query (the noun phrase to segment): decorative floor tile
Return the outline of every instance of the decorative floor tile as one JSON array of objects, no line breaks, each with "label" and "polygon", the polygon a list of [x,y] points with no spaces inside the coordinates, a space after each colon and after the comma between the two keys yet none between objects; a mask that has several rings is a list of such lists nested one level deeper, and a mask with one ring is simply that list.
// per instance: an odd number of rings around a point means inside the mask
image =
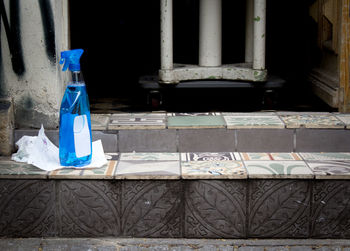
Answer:
[{"label": "decorative floor tile", "polygon": [[48,174],[48,172],[40,169],[32,165],[25,163],[16,162],[8,160],[4,160],[0,161],[0,177],[2,178],[6,178],[23,179],[21,178],[30,179],[46,179]]},{"label": "decorative floor tile", "polygon": [[302,160],[302,158],[296,153],[241,153],[243,160],[247,161],[250,160]]},{"label": "decorative floor tile", "polygon": [[167,113],[167,116],[219,116],[222,114],[219,112],[206,112],[201,113]]},{"label": "decorative floor tile", "polygon": [[176,161],[180,160],[180,157],[179,153],[160,153],[154,152],[156,153],[142,153],[135,152],[131,153],[121,153],[120,160],[127,161],[133,160],[138,161]]},{"label": "decorative floor tile", "polygon": [[306,179],[314,177],[313,173],[309,168],[304,161],[245,161],[244,163],[248,171],[248,178],[258,178],[267,179],[271,178],[300,179]]},{"label": "decorative floor tile", "polygon": [[306,162],[310,168],[314,173],[316,179],[350,179],[350,160],[345,161],[339,160],[324,160],[320,161],[308,161]]},{"label": "decorative floor tile", "polygon": [[109,114],[91,114],[91,124],[92,130],[106,130],[109,122],[110,116]]},{"label": "decorative floor tile", "polygon": [[165,129],[166,127],[166,117],[165,113],[156,113],[152,114],[142,113],[139,114],[135,113],[133,114],[115,114],[111,116],[111,121],[109,125],[108,124],[108,129],[112,130],[127,129]]},{"label": "decorative floor tile", "polygon": [[243,165],[242,161],[234,161],[199,161],[181,162],[182,178],[185,179],[247,179],[247,172]]},{"label": "decorative floor tile", "polygon": [[60,169],[49,172],[49,178],[52,179],[84,179],[83,175],[82,177],[83,170],[82,169],[66,168],[62,168],[64,169]]},{"label": "decorative floor tile", "polygon": [[122,160],[118,163],[116,172],[115,179],[180,179],[180,161],[154,161],[146,160],[148,161],[130,160]]},{"label": "decorative floor tile", "polygon": [[89,179],[113,179],[117,163],[117,161],[111,160],[107,162],[107,164],[100,168],[86,169],[84,169],[81,175],[82,177],[80,178]]},{"label": "decorative floor tile", "polygon": [[168,128],[178,129],[191,128],[224,128],[225,126],[225,122],[222,116],[175,116],[173,117],[168,117]]},{"label": "decorative floor tile", "polygon": [[280,117],[286,125],[287,128],[298,128],[302,127],[309,128],[344,128],[345,126],[346,125],[334,116],[330,115],[316,114],[318,115],[310,114],[301,114],[299,115],[281,115]]},{"label": "decorative floor tile", "polygon": [[224,116],[226,123],[228,129],[250,128],[284,128],[285,126],[278,116],[253,116],[247,115],[249,116],[241,116],[235,115],[237,116]]},{"label": "decorative floor tile", "polygon": [[214,152],[216,153],[210,152],[200,152],[196,153],[181,153],[181,161],[185,162],[192,161],[223,161],[236,160],[240,160],[241,158],[239,153],[235,152]]},{"label": "decorative floor tile", "polygon": [[274,112],[222,112],[221,115],[226,116],[273,116],[277,114]]},{"label": "decorative floor tile", "polygon": [[346,125],[346,129],[350,129],[350,114],[336,114],[335,116],[340,120]]},{"label": "decorative floor tile", "polygon": [[325,153],[327,152],[323,152],[321,153],[299,153],[303,158],[305,160],[349,160],[350,162],[350,153],[344,152],[333,152]]}]

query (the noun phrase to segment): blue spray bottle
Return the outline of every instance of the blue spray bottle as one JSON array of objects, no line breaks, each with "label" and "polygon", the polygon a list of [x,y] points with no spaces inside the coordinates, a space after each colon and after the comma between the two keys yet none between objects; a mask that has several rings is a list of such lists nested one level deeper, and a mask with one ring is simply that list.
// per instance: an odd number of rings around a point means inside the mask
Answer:
[{"label": "blue spray bottle", "polygon": [[60,112],[59,139],[59,154],[60,164],[63,166],[72,166],[79,167],[87,165],[91,163],[92,151],[91,124],[89,102],[85,84],[80,69],[80,58],[84,51],[80,48],[75,50],[65,51],[61,52],[60,64],[64,64],[63,71],[70,70],[72,74],[72,81],[68,83],[61,103]]}]

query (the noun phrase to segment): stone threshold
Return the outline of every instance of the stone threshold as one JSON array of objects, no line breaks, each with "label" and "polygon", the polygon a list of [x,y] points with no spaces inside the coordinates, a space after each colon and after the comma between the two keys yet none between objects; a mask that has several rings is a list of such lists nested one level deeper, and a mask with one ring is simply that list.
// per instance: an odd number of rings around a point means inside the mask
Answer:
[{"label": "stone threshold", "polygon": [[11,161],[9,157],[0,157],[0,179],[106,179],[151,180],[207,180],[211,179],[218,180],[224,180],[269,179],[309,179],[307,180],[319,179],[330,180],[328,179],[345,180],[350,180],[350,152],[332,152],[308,153],[302,152],[298,153],[294,152],[289,153],[283,152],[190,152],[183,153],[157,152],[147,152],[143,153],[137,152],[123,153],[106,153],[108,163],[102,167],[85,169],[83,168],[64,168],[52,171],[45,171],[29,164]]},{"label": "stone threshold", "polygon": [[291,239],[250,240],[229,240],[231,239],[219,240],[187,239],[138,238],[27,238],[21,239],[0,239],[0,250],[20,250],[24,251],[41,250],[62,250],[60,251],[77,250],[106,251],[137,251],[141,250],[172,251],[187,251],[191,250],[208,251],[277,251],[310,251],[314,250],[319,251],[330,251],[334,250],[350,251],[350,241],[344,239],[336,240],[302,239],[295,240]]}]

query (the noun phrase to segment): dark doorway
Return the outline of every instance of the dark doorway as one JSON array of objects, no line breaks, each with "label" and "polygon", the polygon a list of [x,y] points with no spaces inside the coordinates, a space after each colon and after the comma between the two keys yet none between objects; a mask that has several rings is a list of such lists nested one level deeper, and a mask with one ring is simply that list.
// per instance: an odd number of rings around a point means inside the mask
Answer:
[{"label": "dark doorway", "polygon": [[[153,109],[147,106],[144,90],[139,87],[138,80],[140,76],[157,74],[160,63],[160,30],[159,25],[160,5],[159,0],[118,1],[113,3],[105,2],[98,4],[91,1],[75,0],[70,2],[70,35],[72,48],[81,48],[85,50],[81,63],[91,102],[93,107],[94,103],[104,102],[108,103],[109,110],[123,110],[135,111]],[[317,64],[318,56],[316,44],[316,35],[317,27],[308,14],[308,8],[311,1],[300,0],[292,1],[267,0],[267,53],[266,62],[269,73],[279,76],[287,81],[286,88],[277,94],[278,100],[273,107],[261,107],[261,92],[252,90],[243,91],[234,89],[224,90],[188,90],[178,91],[170,90],[166,91],[163,109],[187,111],[196,110],[248,111],[268,108],[290,110],[326,110],[330,108],[313,95],[306,79],[306,74],[313,65]],[[174,62],[179,63],[198,64],[198,10],[199,0],[174,0]],[[223,63],[235,63],[244,61],[245,16],[245,0],[223,0]]]}]

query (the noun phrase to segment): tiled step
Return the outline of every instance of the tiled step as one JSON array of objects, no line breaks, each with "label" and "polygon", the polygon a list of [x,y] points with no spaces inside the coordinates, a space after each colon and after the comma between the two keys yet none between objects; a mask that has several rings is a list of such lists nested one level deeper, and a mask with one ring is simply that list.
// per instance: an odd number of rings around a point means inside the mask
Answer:
[{"label": "tiled step", "polygon": [[49,172],[44,172],[26,164],[14,163],[3,158],[0,162],[0,237],[102,237],[207,238],[350,238],[350,153],[254,153],[244,152],[200,153],[193,152],[177,153],[109,153],[109,163],[102,168],[85,170],[77,169],[66,169]]},{"label": "tiled step", "polygon": [[[106,152],[186,152],[190,151],[203,152],[220,152],[224,151],[231,152],[312,152],[350,152],[350,131],[348,127],[350,120],[350,114],[312,113],[294,113],[270,112],[268,113],[216,113],[186,114],[166,113],[136,114],[92,115],[93,133],[93,140],[102,139],[103,145]],[[38,130],[15,130],[15,140],[24,135],[36,135]],[[48,130],[46,135],[58,146],[58,130]]]}]

